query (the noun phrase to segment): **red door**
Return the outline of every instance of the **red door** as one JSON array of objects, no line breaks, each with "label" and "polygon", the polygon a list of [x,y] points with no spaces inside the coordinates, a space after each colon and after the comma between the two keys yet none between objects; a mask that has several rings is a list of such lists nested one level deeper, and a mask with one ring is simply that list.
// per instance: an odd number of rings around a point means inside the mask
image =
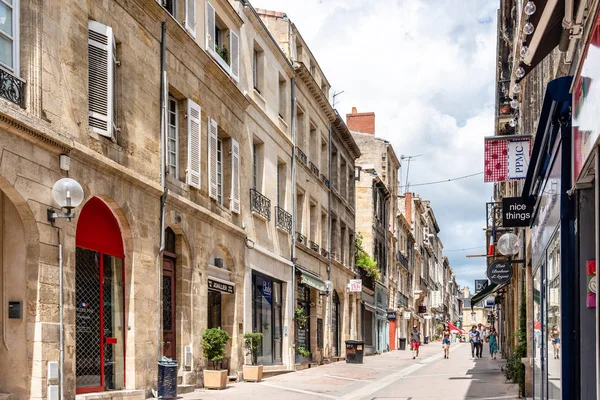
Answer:
[{"label": "red door", "polygon": [[175,265],[174,260],[165,257],[163,261],[163,337],[163,355],[172,359],[176,359],[175,322]]},{"label": "red door", "polygon": [[390,320],[389,322],[389,326],[390,334],[389,332],[390,338],[390,350],[395,350],[396,348],[396,321],[394,320]]}]

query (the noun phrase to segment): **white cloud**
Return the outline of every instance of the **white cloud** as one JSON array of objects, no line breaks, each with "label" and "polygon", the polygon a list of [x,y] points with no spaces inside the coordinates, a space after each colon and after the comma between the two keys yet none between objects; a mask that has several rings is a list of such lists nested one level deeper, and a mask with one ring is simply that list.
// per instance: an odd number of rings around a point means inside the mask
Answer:
[{"label": "white cloud", "polygon": [[[409,182],[413,184],[441,180],[483,171],[483,136],[493,135],[493,120],[496,37],[496,3],[477,0],[456,1],[452,0],[253,0],[254,7],[286,12],[301,32],[334,89],[343,92],[336,107],[342,115],[355,106],[361,111],[376,111],[376,135],[385,138],[393,144],[398,156],[423,154],[411,162]],[[485,258],[466,259],[464,254],[485,252],[485,241],[482,229],[485,223],[485,203],[491,195],[491,188],[481,176],[436,185],[415,187],[411,189],[432,202],[440,227],[445,249],[460,249],[481,245],[481,250],[447,253],[460,284],[473,286],[472,279],[485,277]]]}]

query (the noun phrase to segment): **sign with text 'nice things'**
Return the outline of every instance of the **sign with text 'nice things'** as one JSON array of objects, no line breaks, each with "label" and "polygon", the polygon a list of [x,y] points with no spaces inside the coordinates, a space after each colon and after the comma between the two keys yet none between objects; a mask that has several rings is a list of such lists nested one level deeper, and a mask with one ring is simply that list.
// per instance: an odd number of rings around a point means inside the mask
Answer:
[{"label": "sign with text 'nice things'", "polygon": [[522,197],[505,197],[502,201],[502,227],[526,227],[530,225],[531,217],[533,213],[533,204],[524,200]]}]

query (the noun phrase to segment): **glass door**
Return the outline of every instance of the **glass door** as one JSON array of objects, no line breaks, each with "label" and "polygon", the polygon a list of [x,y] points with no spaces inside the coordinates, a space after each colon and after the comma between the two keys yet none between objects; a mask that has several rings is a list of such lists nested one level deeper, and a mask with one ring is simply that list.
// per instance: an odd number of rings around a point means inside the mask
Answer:
[{"label": "glass door", "polygon": [[542,266],[539,266],[533,274],[533,314],[534,318],[533,337],[533,372],[534,394],[534,399],[543,399],[543,386],[542,382],[543,376],[543,333],[544,328],[542,324],[542,279]]}]

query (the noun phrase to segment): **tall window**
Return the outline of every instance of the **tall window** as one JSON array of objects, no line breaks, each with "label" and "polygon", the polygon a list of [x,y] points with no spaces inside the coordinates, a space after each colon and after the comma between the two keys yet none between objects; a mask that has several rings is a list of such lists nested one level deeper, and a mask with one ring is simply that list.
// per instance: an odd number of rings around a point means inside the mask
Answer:
[{"label": "tall window", "polygon": [[171,97],[170,96],[168,103],[168,149],[167,166],[168,174],[174,177],[178,178],[178,132],[177,115],[178,109],[177,104],[177,100]]},{"label": "tall window", "polygon": [[253,85],[256,90],[260,92],[259,88],[258,69],[258,52],[255,48],[253,51]]},{"label": "tall window", "polygon": [[280,73],[279,78],[279,117],[285,120],[286,113],[287,107],[287,82],[285,78]]},{"label": "tall window", "polygon": [[263,87],[264,65],[264,53],[262,49],[255,43],[253,51],[253,83],[254,89],[261,93],[263,92]]},{"label": "tall window", "polygon": [[222,205],[223,203],[223,150],[222,152],[223,146],[222,140],[220,137],[217,141],[217,202]]},{"label": "tall window", "polygon": [[19,0],[0,0],[0,64],[16,75],[19,75]]},{"label": "tall window", "polygon": [[282,162],[279,162],[277,168],[277,205],[280,207],[285,209],[285,204],[286,200],[285,196],[286,190],[286,164]]},{"label": "tall window", "polygon": [[258,182],[258,145],[255,141],[253,144],[253,188],[257,190]]},{"label": "tall window", "polygon": [[176,18],[176,14],[177,8],[176,9],[177,1],[175,0],[162,0],[162,4],[165,9],[174,17]]}]

